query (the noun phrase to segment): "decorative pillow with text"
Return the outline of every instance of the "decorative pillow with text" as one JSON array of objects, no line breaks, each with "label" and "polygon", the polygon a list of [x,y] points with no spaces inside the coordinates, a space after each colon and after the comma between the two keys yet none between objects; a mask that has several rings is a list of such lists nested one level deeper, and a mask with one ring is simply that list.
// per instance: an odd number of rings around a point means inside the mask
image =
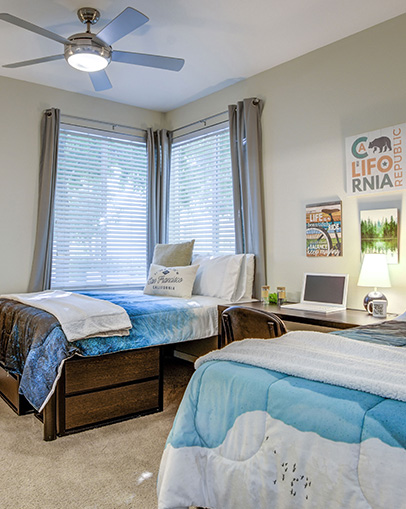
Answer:
[{"label": "decorative pillow with text", "polygon": [[144,289],[144,294],[175,297],[190,298],[198,269],[198,265],[181,266],[173,267],[167,267],[151,263],[147,283]]}]

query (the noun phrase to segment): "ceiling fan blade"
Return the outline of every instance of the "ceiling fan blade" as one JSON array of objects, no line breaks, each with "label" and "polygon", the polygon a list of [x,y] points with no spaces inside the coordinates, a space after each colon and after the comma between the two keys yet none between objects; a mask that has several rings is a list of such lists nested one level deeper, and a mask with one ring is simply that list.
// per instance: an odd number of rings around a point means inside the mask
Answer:
[{"label": "ceiling fan blade", "polygon": [[185,63],[184,59],[148,54],[119,51],[113,51],[112,56],[113,61],[157,68],[174,71],[180,71]]},{"label": "ceiling fan blade", "polygon": [[7,22],[25,29],[63,44],[67,44],[71,43],[67,39],[56,34],[52,32],[37,26],[31,23],[19,18],[7,13],[0,13],[0,19]]},{"label": "ceiling fan blade", "polygon": [[96,92],[107,90],[112,88],[111,82],[110,81],[105,71],[101,70],[96,72],[89,73],[89,76],[92,82],[94,88]]},{"label": "ceiling fan blade", "polygon": [[8,64],[2,66],[2,67],[7,68],[17,68],[47,62],[63,59],[64,59],[64,55],[62,54],[60,55],[56,55],[35,59]]},{"label": "ceiling fan blade", "polygon": [[124,10],[98,33],[97,36],[99,38],[109,45],[111,45],[129,33],[138,28],[147,22],[149,18],[134,8],[128,7]]}]

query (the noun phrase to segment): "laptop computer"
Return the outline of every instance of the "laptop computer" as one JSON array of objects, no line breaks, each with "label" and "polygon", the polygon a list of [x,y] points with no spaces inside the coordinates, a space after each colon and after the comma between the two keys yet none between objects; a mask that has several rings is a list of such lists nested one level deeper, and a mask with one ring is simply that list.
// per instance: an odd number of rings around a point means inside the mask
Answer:
[{"label": "laptop computer", "polygon": [[292,309],[315,312],[326,313],[341,311],[346,309],[348,285],[348,274],[329,274],[305,273],[302,290],[300,303],[282,305],[282,309]]}]

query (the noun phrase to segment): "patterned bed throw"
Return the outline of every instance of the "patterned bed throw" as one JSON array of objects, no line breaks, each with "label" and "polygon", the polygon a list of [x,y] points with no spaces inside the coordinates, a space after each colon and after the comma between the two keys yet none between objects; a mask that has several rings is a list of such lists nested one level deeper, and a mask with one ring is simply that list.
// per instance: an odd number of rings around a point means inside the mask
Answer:
[{"label": "patterned bed throw", "polygon": [[406,326],[404,321],[394,319],[382,322],[383,323],[359,327],[342,331],[338,331],[334,332],[335,335],[339,335],[362,341],[372,342],[379,344],[385,344],[395,346],[406,346]]},{"label": "patterned bed throw", "polygon": [[[251,357],[249,363],[227,359],[227,349],[231,350],[230,358],[246,350],[247,342],[260,340],[245,340],[203,359],[191,380],[179,409],[162,458],[158,482],[159,509],[183,509],[192,505],[217,509],[251,508],[260,509],[372,509],[406,508],[406,484],[404,478],[406,459],[406,402],[342,386],[338,382],[324,383],[296,375],[289,367],[282,368],[283,356],[275,353],[280,370],[262,367],[267,357],[272,363],[272,340],[262,340],[267,347],[257,352],[258,363]],[[345,339],[328,334],[319,336],[315,334],[312,345],[308,343],[308,357],[302,361],[315,373],[313,378],[323,378],[323,352],[317,362],[312,361],[317,355],[319,341],[323,343],[322,336],[330,336],[326,342],[339,343]],[[334,369],[333,364],[354,365],[347,372],[348,386],[357,384],[355,357],[348,350],[342,354],[334,346],[326,370],[341,373],[341,367]],[[393,352],[401,352],[397,347],[361,343],[364,354],[370,348],[375,351],[366,356],[370,360],[383,349],[390,350],[386,362]],[[366,368],[361,357],[358,362],[363,379],[374,380],[373,362]],[[400,387],[404,384],[391,375],[388,384]],[[382,376],[383,363],[375,374],[378,379]],[[396,389],[393,393],[403,399],[404,395]],[[401,361],[393,369],[398,371]]]}]

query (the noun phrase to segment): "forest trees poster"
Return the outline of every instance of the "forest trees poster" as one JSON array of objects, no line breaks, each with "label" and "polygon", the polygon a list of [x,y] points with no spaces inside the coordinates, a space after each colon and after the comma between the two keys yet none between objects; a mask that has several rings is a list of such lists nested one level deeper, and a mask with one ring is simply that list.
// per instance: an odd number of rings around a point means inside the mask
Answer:
[{"label": "forest trees poster", "polygon": [[386,254],[387,258],[388,264],[398,264],[398,209],[380,209],[374,210],[361,211],[361,253],[377,253]]}]

